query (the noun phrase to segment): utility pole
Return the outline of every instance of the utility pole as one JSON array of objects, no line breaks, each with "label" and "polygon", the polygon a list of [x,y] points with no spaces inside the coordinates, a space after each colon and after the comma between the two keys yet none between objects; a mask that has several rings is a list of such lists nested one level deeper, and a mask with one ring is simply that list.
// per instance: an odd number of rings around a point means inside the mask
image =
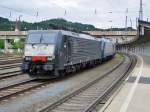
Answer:
[{"label": "utility pole", "polygon": [[130,21],[131,27],[132,29],[132,19],[130,17]]},{"label": "utility pole", "polygon": [[[66,9],[64,11],[64,19],[68,20],[67,19],[67,13],[68,13]],[[66,24],[64,27],[68,28],[67,27],[67,26]],[[69,26],[68,27],[70,27],[70,25],[68,23]],[[63,24],[62,26],[60,27],[63,27]],[[60,28],[62,29],[64,28]]]},{"label": "utility pole", "polygon": [[10,21],[9,19],[10,26],[10,30],[14,29],[12,28],[11,19],[12,15],[10,11],[9,17]]},{"label": "utility pole", "polygon": [[[36,17],[36,21],[38,21],[39,12],[37,10]],[[39,28],[38,25],[38,22],[35,23],[37,23],[36,30],[40,29]]]},{"label": "utility pole", "polygon": [[138,17],[136,17],[136,28],[138,28]]},{"label": "utility pole", "polygon": [[16,32],[19,31],[19,26],[17,18],[16,21],[15,30]]},{"label": "utility pole", "polygon": [[21,17],[24,15],[19,15],[18,19],[19,17],[19,20],[18,25],[19,23],[18,27],[20,28],[17,29],[21,30]]},{"label": "utility pole", "polygon": [[127,32],[128,28],[127,30],[128,18],[128,7],[126,11],[126,12],[125,25],[125,39],[127,42]]},{"label": "utility pole", "polygon": [[140,0],[140,4],[139,15],[139,20],[143,20],[143,2],[144,1]]},{"label": "utility pole", "polygon": [[[139,20],[143,20],[143,2],[144,1],[140,0],[140,4],[139,15]],[[142,36],[144,35],[144,27],[140,26],[139,27],[139,35]]]}]

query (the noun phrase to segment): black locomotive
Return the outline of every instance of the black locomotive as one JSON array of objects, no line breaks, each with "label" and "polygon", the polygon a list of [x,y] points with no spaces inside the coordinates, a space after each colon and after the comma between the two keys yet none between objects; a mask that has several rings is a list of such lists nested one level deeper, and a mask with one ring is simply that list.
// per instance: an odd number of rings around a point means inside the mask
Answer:
[{"label": "black locomotive", "polygon": [[85,34],[81,34],[69,31],[59,30],[48,30],[42,31],[44,30],[40,31],[29,31],[26,40],[24,52],[24,57],[22,65],[22,71],[27,73],[32,77],[42,79],[40,78],[45,79],[54,77],[58,77],[63,76],[70,73],[78,71],[84,68],[91,67],[101,63],[104,60],[112,58],[115,54],[115,44],[111,41],[108,39],[102,38],[98,38]]}]

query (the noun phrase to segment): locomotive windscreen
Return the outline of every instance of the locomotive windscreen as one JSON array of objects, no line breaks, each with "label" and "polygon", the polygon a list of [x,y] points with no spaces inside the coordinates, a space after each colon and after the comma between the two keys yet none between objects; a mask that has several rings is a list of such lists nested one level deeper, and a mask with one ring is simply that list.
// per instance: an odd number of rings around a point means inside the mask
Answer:
[{"label": "locomotive windscreen", "polygon": [[26,43],[31,44],[40,44],[38,43],[43,44],[54,44],[56,40],[56,33],[44,33],[42,34],[38,33],[40,34],[36,33],[34,34],[33,32],[33,34],[29,34],[27,39],[26,42]]},{"label": "locomotive windscreen", "polygon": [[26,39],[25,47],[24,52],[25,56],[49,56],[53,55],[55,47],[56,40],[57,36],[57,33],[49,33],[41,32],[43,33],[36,32],[32,32],[34,33],[29,33],[27,38]]}]

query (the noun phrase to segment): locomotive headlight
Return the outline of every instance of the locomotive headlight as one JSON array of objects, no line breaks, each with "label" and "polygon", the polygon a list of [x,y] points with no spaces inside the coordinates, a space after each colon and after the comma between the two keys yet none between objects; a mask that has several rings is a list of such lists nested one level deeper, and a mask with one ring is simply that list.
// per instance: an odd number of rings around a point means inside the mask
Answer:
[{"label": "locomotive headlight", "polygon": [[27,61],[31,61],[31,57],[30,56],[26,56],[25,59]]},{"label": "locomotive headlight", "polygon": [[53,56],[49,56],[47,57],[47,61],[51,61],[56,58],[55,57],[53,54]]}]

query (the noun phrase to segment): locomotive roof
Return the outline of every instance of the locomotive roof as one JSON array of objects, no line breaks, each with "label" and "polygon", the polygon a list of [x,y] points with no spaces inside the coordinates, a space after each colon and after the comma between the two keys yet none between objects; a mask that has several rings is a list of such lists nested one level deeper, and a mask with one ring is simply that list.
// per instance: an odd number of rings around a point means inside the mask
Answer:
[{"label": "locomotive roof", "polygon": [[79,38],[83,38],[91,40],[94,40],[101,41],[102,39],[91,36],[86,34],[76,33],[71,31],[59,30],[31,30],[27,32],[29,33],[27,34],[34,33],[57,33],[57,34],[61,33],[63,35],[67,35],[73,37]]}]

